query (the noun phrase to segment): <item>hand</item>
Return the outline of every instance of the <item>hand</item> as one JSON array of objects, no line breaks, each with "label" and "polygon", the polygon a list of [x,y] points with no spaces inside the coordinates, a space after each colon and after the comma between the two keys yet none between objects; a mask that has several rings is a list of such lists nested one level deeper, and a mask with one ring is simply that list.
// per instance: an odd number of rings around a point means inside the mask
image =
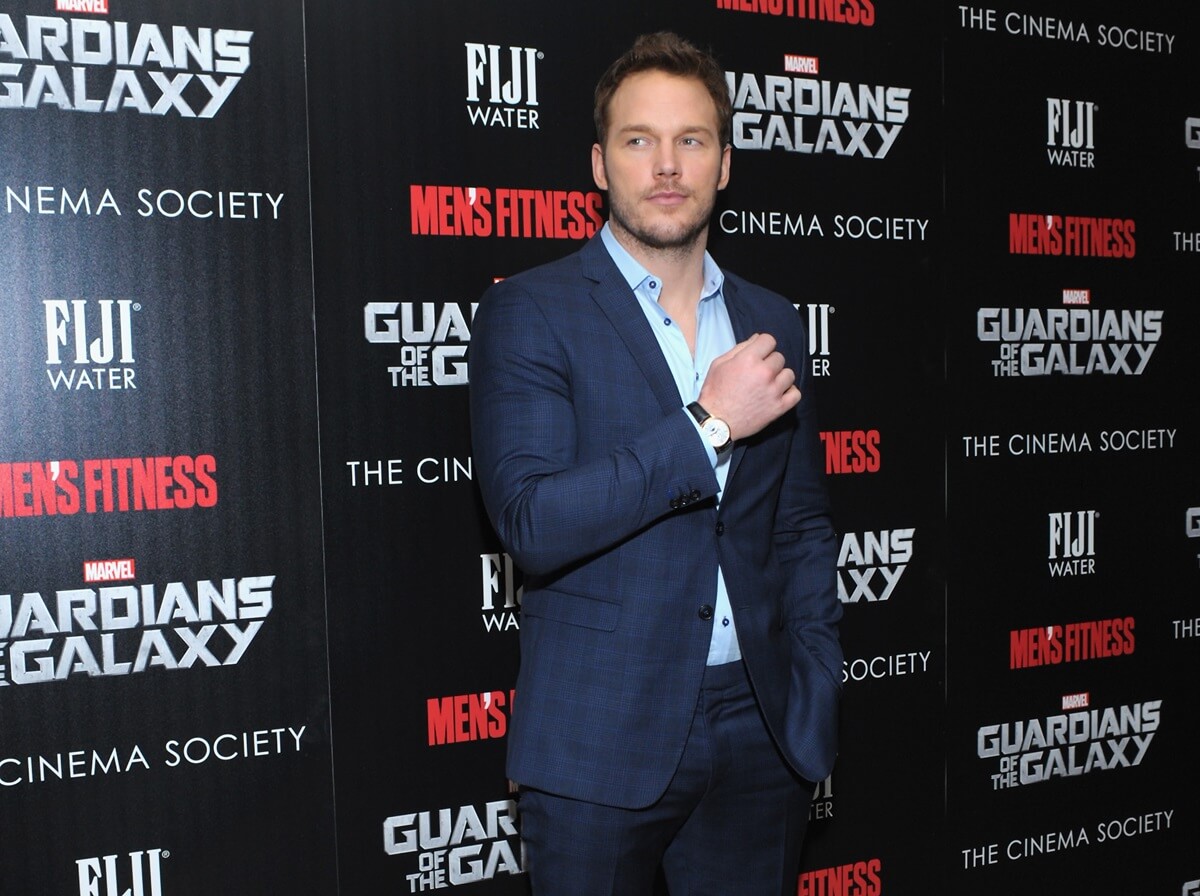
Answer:
[{"label": "hand", "polygon": [[795,407],[802,395],[795,385],[795,373],[785,366],[783,356],[775,350],[776,341],[770,334],[756,333],[713,361],[709,369],[699,397],[699,402],[708,412],[729,424],[732,438],[738,440],[754,435],[770,423]]}]

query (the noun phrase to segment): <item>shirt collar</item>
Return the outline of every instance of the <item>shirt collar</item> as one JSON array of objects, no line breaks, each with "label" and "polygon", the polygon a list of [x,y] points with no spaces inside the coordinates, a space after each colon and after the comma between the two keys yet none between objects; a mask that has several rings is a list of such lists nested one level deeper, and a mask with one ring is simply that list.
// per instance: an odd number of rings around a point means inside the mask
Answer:
[{"label": "shirt collar", "polygon": [[[610,256],[632,291],[636,291],[645,284],[649,287],[656,300],[661,290],[661,282],[653,275],[624,248],[612,233],[607,221],[600,232],[601,239]],[[724,277],[723,273],[709,253],[705,251],[703,261],[704,290],[700,301],[708,300],[721,293]],[[653,286],[646,284],[647,279],[653,281]]]}]

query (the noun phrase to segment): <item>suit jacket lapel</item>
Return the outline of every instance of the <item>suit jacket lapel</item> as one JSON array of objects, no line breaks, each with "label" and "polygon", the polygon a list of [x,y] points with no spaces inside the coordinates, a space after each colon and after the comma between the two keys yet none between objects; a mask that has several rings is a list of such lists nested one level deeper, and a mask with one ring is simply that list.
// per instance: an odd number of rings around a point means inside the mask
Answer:
[{"label": "suit jacket lapel", "polygon": [[[754,332],[753,323],[734,283],[726,276],[723,289],[725,303],[736,341],[740,343],[746,339]],[[726,480],[725,495],[727,495],[739,465],[746,451],[745,442],[736,442],[733,448]]]},{"label": "suit jacket lapel", "polygon": [[[580,251],[584,276],[595,282],[591,294],[629,349],[665,413],[679,410],[684,403],[675,384],[674,378],[647,320],[634,295],[597,234]],[[736,341],[740,342],[749,337],[754,330],[749,311],[741,300],[736,285],[727,277],[724,283],[723,294]],[[731,456],[725,489],[726,496],[746,449],[745,443],[736,443]]]},{"label": "suit jacket lapel", "polygon": [[626,345],[649,384],[665,413],[680,410],[684,405],[670,369],[654,334],[635,296],[611,259],[600,238],[596,235],[581,251],[584,275],[595,283],[591,295],[609,319],[612,325]]}]

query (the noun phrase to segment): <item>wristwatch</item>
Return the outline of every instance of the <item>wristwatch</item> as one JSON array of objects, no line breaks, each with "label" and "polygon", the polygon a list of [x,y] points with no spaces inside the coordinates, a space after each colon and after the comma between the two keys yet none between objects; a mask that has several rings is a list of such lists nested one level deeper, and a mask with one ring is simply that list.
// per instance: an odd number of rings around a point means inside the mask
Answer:
[{"label": "wristwatch", "polygon": [[687,409],[698,423],[702,432],[717,453],[720,454],[732,447],[731,431],[728,424],[723,420],[712,415],[697,402],[693,402],[687,405]]}]

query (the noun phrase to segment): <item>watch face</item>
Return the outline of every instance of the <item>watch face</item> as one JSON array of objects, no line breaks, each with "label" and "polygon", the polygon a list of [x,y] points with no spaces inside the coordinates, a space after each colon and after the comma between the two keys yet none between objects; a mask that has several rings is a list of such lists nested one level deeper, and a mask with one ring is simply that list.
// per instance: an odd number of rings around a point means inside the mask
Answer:
[{"label": "watch face", "polygon": [[730,431],[727,423],[715,417],[709,417],[703,424],[702,429],[714,447],[719,448],[725,445],[730,440]]}]

